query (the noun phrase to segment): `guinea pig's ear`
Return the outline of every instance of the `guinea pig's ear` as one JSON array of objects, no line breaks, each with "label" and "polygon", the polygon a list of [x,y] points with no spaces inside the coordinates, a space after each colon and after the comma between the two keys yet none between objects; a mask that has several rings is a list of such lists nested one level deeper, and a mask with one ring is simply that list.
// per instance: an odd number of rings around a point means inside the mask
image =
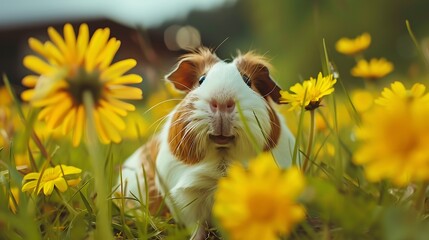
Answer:
[{"label": "guinea pig's ear", "polygon": [[269,69],[271,66],[266,58],[262,56],[253,53],[253,52],[249,52],[243,55],[239,54],[239,55],[235,60],[237,67],[242,74],[246,75],[250,79],[252,88],[257,91],[265,98],[270,97],[274,102],[278,103],[281,96],[280,93],[281,88],[275,82],[270,75]]},{"label": "guinea pig's ear", "polygon": [[174,70],[165,76],[165,78],[173,83],[176,89],[187,92],[191,91],[197,84],[200,77],[206,73],[210,68],[210,67],[220,60],[209,48],[202,47],[192,52],[187,54],[186,54],[181,57]]}]

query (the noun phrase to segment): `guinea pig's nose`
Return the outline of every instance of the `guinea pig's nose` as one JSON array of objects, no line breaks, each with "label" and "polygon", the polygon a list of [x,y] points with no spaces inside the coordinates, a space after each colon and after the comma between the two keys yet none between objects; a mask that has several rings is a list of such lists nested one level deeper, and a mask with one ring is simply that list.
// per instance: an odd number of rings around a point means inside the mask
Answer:
[{"label": "guinea pig's nose", "polygon": [[211,99],[209,103],[211,109],[214,113],[218,111],[221,112],[225,112],[232,113],[235,108],[235,102],[233,99],[229,99],[225,101],[220,101],[215,99]]}]

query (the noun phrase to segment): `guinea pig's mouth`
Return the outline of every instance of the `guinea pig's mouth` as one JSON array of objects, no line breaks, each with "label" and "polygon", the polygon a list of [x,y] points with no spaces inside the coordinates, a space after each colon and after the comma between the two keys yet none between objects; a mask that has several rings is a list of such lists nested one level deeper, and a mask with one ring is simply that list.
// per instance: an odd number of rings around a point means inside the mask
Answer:
[{"label": "guinea pig's mouth", "polygon": [[226,145],[233,142],[235,138],[235,136],[233,135],[230,136],[218,135],[209,134],[209,139],[211,140],[215,143],[221,145]]}]

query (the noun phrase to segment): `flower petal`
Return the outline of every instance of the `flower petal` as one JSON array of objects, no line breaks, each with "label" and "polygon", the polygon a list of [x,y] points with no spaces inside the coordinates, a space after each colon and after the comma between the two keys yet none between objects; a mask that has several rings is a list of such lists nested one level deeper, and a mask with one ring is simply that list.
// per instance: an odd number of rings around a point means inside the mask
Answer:
[{"label": "flower petal", "polygon": [[30,173],[29,173],[25,175],[23,179],[24,181],[28,180],[32,180],[39,179],[40,175],[40,173],[34,172]]},{"label": "flower petal", "polygon": [[59,33],[52,27],[49,27],[48,30],[48,34],[55,45],[56,45],[63,55],[67,56],[69,53],[66,45],[63,39]]},{"label": "flower petal", "polygon": [[87,49],[89,38],[89,29],[87,24],[81,24],[79,30],[79,32],[77,40],[77,64],[80,64],[84,57]]},{"label": "flower petal", "polygon": [[63,177],[62,177],[55,179],[53,182],[55,186],[60,192],[64,192],[68,189],[68,185],[66,181]]},{"label": "flower petal", "polygon": [[39,120],[48,120],[53,111],[55,111],[55,105],[50,105],[48,106],[47,106],[40,111],[37,118]]},{"label": "flower petal", "polygon": [[143,81],[142,77],[136,74],[129,74],[127,75],[121,76],[117,78],[112,79],[108,81],[108,84],[133,84],[140,83]]},{"label": "flower petal", "polygon": [[111,63],[114,57],[120,46],[121,42],[115,38],[113,38],[109,40],[106,46],[101,52],[98,57],[96,62],[99,63],[98,65],[101,70],[103,70],[107,68]]},{"label": "flower petal", "polygon": [[100,122],[102,127],[106,132],[107,135],[110,140],[116,143],[118,143],[122,140],[120,135],[117,130],[110,122],[102,118],[100,118]]},{"label": "flower petal", "polygon": [[87,72],[91,72],[93,71],[96,64],[96,60],[98,55],[102,48],[106,47],[105,46],[110,33],[110,29],[106,28],[104,29],[100,29],[96,30],[89,43],[88,48],[85,55],[85,68]]},{"label": "flower petal", "polygon": [[48,121],[47,122],[47,126],[52,129],[56,128],[57,127],[61,124],[65,117],[73,106],[73,101],[69,98],[63,98],[62,101],[58,102],[55,106],[55,111],[52,111]]},{"label": "flower petal", "polygon": [[127,59],[115,63],[109,67],[104,71],[101,73],[100,78],[104,81],[109,81],[119,77],[132,68],[137,64],[136,60],[132,59]]},{"label": "flower petal", "polygon": [[68,97],[67,93],[63,92],[60,92],[56,94],[51,94],[50,96],[46,96],[46,97],[40,100],[34,101],[32,101],[32,105],[36,107],[41,107],[54,104],[56,103],[60,103],[63,100],[68,98]]},{"label": "flower petal", "polygon": [[35,187],[36,189],[37,181],[31,181],[29,182],[28,182],[23,185],[21,190],[23,191],[21,192],[34,191]]},{"label": "flower petal", "polygon": [[56,64],[60,65],[65,63],[65,57],[63,53],[61,53],[59,49],[52,43],[48,41],[49,42],[46,42],[44,46],[46,50],[49,54],[49,59],[53,59]]},{"label": "flower petal", "polygon": [[85,124],[85,115],[84,108],[82,105],[78,107],[78,108],[75,120],[75,129],[74,129],[72,142],[73,146],[78,146],[80,142],[82,137]]},{"label": "flower petal", "polygon": [[412,95],[416,97],[419,97],[423,95],[426,89],[426,88],[423,84],[417,83],[416,83],[412,86],[411,91]]},{"label": "flower petal", "polygon": [[68,175],[81,173],[82,171],[81,169],[73,166],[61,165],[60,165],[64,173],[64,175]]},{"label": "flower petal", "polygon": [[55,70],[55,68],[48,64],[44,61],[37,57],[33,55],[29,55],[25,57],[24,58],[23,63],[25,67],[36,73],[41,75],[45,75],[52,74]]},{"label": "flower petal", "polygon": [[31,37],[28,41],[30,48],[37,53],[46,58],[49,58],[49,54],[46,50],[44,46],[40,41],[36,39]]},{"label": "flower petal", "polygon": [[106,119],[111,123],[118,129],[120,130],[124,130],[126,126],[125,127],[125,122],[118,116],[113,112],[106,108],[99,107],[98,109],[97,109],[100,114],[100,117]]},{"label": "flower petal", "polygon": [[[54,181],[47,181],[47,182],[43,184],[43,191],[44,195],[48,196],[51,195],[54,188]],[[41,189],[40,188],[38,192],[40,192]]]},{"label": "flower petal", "polygon": [[111,108],[118,114],[122,116],[126,116],[127,112],[125,111],[135,111],[135,106],[131,104],[125,102],[114,98],[112,97],[107,97],[107,101],[102,100],[101,102],[100,100],[100,105],[107,108]]},{"label": "flower petal", "polygon": [[33,75],[29,75],[25,77],[24,77],[22,81],[22,84],[27,87],[35,87],[38,79],[39,77],[40,76]]},{"label": "flower petal", "polygon": [[121,99],[139,100],[142,99],[142,90],[138,88],[134,87],[119,85],[112,85],[107,87],[109,88],[111,94],[110,95],[116,98]]},{"label": "flower petal", "polygon": [[77,186],[81,181],[82,180],[80,177],[76,179],[71,179],[67,180],[67,182],[68,186],[73,187]]},{"label": "flower petal", "polygon": [[65,135],[69,132],[71,132],[75,125],[76,115],[77,109],[79,108],[75,107],[74,108],[70,110],[68,114],[64,117],[64,121],[62,127],[62,131],[63,135]]},{"label": "flower petal", "polygon": [[74,30],[71,24],[67,23],[64,27],[64,37],[68,52],[69,52],[70,56],[71,57],[73,58],[75,54],[76,48],[76,38]]},{"label": "flower petal", "polygon": [[100,140],[103,144],[107,144],[111,142],[111,141],[106,130],[105,130],[103,125],[102,125],[98,111],[94,110],[93,112],[94,116],[95,126]]}]

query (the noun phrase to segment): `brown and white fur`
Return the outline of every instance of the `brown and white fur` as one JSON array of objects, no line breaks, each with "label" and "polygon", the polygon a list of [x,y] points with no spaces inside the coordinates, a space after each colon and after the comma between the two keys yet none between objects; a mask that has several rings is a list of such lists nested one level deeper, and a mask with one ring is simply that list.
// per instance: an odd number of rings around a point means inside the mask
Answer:
[{"label": "brown and white fur", "polygon": [[[268,61],[263,57],[252,53],[240,54],[231,62],[224,62],[207,48],[201,48],[182,57],[173,71],[165,77],[178,89],[188,93],[169,115],[161,132],[129,158],[124,164],[122,176],[128,183],[128,190],[135,193],[145,185],[141,179],[141,187],[136,184],[136,173],[143,180],[141,165],[146,169],[150,209],[155,210],[159,205],[160,201],[164,199],[170,211],[178,222],[193,230],[195,239],[205,239],[204,226],[210,225],[213,196],[218,180],[225,175],[228,167],[233,161],[240,161],[244,163],[256,156],[256,151],[252,147],[252,143],[238,112],[239,105],[259,149],[272,152],[279,166],[286,169],[291,163],[291,154],[294,144],[294,138],[281,115],[276,112],[274,105],[279,102],[280,89],[270,76]],[[203,75],[205,79],[200,85],[199,80]]]}]

